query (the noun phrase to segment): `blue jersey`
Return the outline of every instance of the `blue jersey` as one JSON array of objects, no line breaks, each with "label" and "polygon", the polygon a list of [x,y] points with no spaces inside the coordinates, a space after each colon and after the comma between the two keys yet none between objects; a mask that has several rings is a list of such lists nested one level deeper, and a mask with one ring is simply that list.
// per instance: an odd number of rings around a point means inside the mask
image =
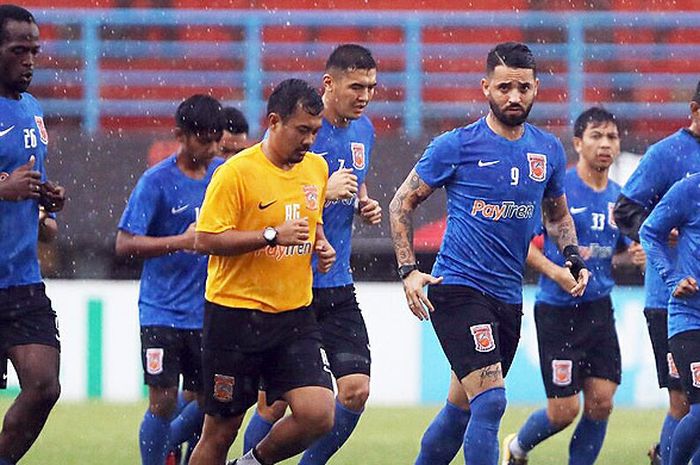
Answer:
[{"label": "blue jersey", "polygon": [[[41,278],[37,252],[39,205],[37,199],[18,201],[0,201],[0,289],[9,287],[39,283]],[[43,120],[43,112],[35,98],[30,93],[22,93],[19,100],[9,99],[0,97],[0,179],[3,179],[21,166],[26,164],[33,154],[36,159],[33,169],[42,173],[42,181],[46,180],[44,165],[47,154],[48,135]]]},{"label": "blue jersey", "polygon": [[[121,231],[140,236],[164,237],[182,234],[196,219],[197,213],[202,204],[207,186],[215,169],[223,162],[219,158],[212,161],[204,178],[200,180],[193,179],[185,175],[176,165],[176,156],[172,155],[146,171],[134,189],[118,226]],[[183,251],[178,251],[164,255],[145,259],[141,279],[139,300],[140,322],[141,326],[166,326],[182,329],[200,329],[203,323],[204,289],[207,272],[207,256]]]},{"label": "blue jersey", "polygon": [[[641,228],[640,235],[648,260],[659,273],[670,293],[682,279],[691,276],[700,281],[700,174],[695,174],[680,181],[673,186],[654,209]],[[686,331],[700,330],[700,292],[689,297],[679,298],[671,296],[668,305],[668,327],[669,337]],[[677,248],[677,259],[671,256],[667,239],[672,228],[678,228],[680,232]]]},{"label": "blue jersey", "polygon": [[[330,174],[342,168],[351,168],[358,179],[358,185],[364,184],[369,167],[371,154],[374,142],[374,128],[369,118],[363,116],[344,127],[335,127],[324,118],[321,127],[311,151],[323,156],[328,164]],[[355,204],[357,199],[354,195],[352,199],[326,201],[323,213],[323,226],[326,237],[336,252],[336,261],[328,272],[324,274],[317,271],[317,256],[313,256],[313,268],[314,276],[313,287],[318,288],[338,287],[354,283],[350,267],[351,241]]]},{"label": "blue jersey", "polygon": [[529,244],[537,223],[543,197],[555,198],[563,195],[566,158],[562,145],[556,137],[530,124],[525,124],[523,134],[518,140],[510,141],[496,134],[488,126],[484,117],[471,125],[442,134],[431,142],[416,166],[417,174],[432,188],[445,187],[447,196],[447,222],[446,231],[433,270],[434,276],[444,276],[444,283],[471,286],[504,302],[516,304],[522,302],[522,277]]},{"label": "blue jersey", "polygon": [[[584,295],[579,298],[574,298],[554,281],[542,274],[539,283],[539,289],[536,300],[550,305],[563,306],[573,306],[578,303],[599,299],[609,295],[614,285],[612,274],[612,258],[616,251],[626,247],[629,242],[620,234],[613,217],[612,212],[621,187],[610,179],[604,191],[596,191],[582,181],[574,167],[566,173],[565,188],[570,212],[575,224],[578,240],[580,253],[591,273]],[[560,266],[564,266],[565,259],[554,242],[545,232],[544,255],[551,261]]]},{"label": "blue jersey", "polygon": [[[651,211],[658,202],[673,184],[688,174],[700,172],[700,142],[687,129],[682,129],[668,137],[650,146],[635,171],[622,189],[622,195],[642,205],[647,211]],[[666,308],[670,294],[665,284],[648,260],[645,276],[645,290],[646,296],[645,307],[650,308]]]}]

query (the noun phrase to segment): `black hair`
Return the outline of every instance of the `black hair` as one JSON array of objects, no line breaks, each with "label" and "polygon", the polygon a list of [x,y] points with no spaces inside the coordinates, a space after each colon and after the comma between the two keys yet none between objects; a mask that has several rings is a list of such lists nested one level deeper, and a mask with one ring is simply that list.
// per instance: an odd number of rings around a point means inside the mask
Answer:
[{"label": "black hair", "polygon": [[225,127],[225,121],[223,116],[222,107],[218,100],[208,95],[196,94],[186,99],[178,106],[175,116],[175,125],[187,134],[202,135],[210,133],[222,133]]},{"label": "black hair", "polygon": [[582,138],[585,131],[589,124],[599,125],[600,124],[610,122],[617,126],[617,121],[614,115],[608,111],[600,107],[591,107],[578,116],[574,124],[574,136],[578,138]]},{"label": "black hair", "polygon": [[6,38],[6,34],[5,27],[7,22],[11,20],[36,24],[36,21],[33,15],[27,10],[18,6],[9,4],[0,5],[0,43],[4,42]]},{"label": "black hair", "polygon": [[282,121],[286,121],[294,112],[299,104],[305,112],[315,116],[320,115],[324,106],[321,98],[317,90],[309,85],[306,81],[299,79],[287,79],[278,84],[273,91],[268,100],[267,109],[267,114],[275,113],[281,117]]},{"label": "black hair", "polygon": [[529,47],[523,43],[513,42],[505,42],[497,45],[488,52],[486,63],[486,71],[487,75],[491,74],[497,66],[501,65],[511,68],[515,68],[532,69],[534,74],[536,74],[536,65],[534,57]]},{"label": "black hair", "polygon": [[699,104],[700,104],[700,80],[697,85],[696,90],[691,100]]},{"label": "black hair", "polygon": [[358,69],[367,70],[376,69],[377,65],[370,51],[366,48],[356,44],[344,44],[337,47],[330,55],[326,63],[325,70],[338,69],[343,71],[348,70],[354,70]]},{"label": "black hair", "polygon": [[235,107],[225,107],[223,110],[223,115],[225,122],[225,130],[226,130],[234,134],[239,134],[243,133],[247,135],[249,132],[249,125],[243,113]]}]

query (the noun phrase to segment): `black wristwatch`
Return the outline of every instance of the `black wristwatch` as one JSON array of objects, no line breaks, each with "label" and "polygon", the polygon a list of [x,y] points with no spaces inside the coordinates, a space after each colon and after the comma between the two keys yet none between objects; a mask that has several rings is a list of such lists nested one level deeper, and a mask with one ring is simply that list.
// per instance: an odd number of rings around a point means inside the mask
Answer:
[{"label": "black wristwatch", "polygon": [[403,280],[413,271],[418,269],[418,268],[417,264],[413,263],[415,264],[409,264],[403,265],[398,267],[397,272],[400,279]]},{"label": "black wristwatch", "polygon": [[269,226],[264,229],[263,233],[263,237],[267,243],[267,245],[271,247],[275,247],[277,243],[277,239],[278,231],[273,227]]}]

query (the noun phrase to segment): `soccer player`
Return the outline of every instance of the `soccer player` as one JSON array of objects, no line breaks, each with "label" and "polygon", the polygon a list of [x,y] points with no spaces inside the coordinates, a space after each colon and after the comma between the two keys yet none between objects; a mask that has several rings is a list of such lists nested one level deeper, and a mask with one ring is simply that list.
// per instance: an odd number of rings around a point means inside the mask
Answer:
[{"label": "soccer player", "polygon": [[203,416],[199,401],[190,402],[173,420],[177,405],[180,374],[183,379],[183,390],[201,394],[201,335],[204,311],[204,285],[206,280],[207,256],[194,253],[194,225],[208,185],[215,170],[223,161],[214,158],[219,152],[219,144],[224,128],[222,109],[218,101],[210,96],[195,95],[180,103],[175,114],[175,136],[180,145],[177,152],[146,171],[134,188],[119,224],[116,245],[116,255],[144,258],[139,297],[139,309],[144,380],[149,390],[149,406],[142,421],[139,434],[142,465],[163,465],[169,450],[192,437],[200,430]]},{"label": "soccer player", "polygon": [[335,260],[335,251],[324,236],[322,217],[329,168],[322,157],[308,152],[321,126],[322,99],[304,80],[288,79],[279,84],[268,98],[268,138],[230,159],[216,172],[208,189],[197,226],[195,249],[210,256],[207,280],[203,345],[205,408],[206,413],[202,437],[191,458],[191,465],[222,465],[247,409],[256,403],[259,383],[264,383],[269,401],[284,399],[290,406],[292,414],[277,422],[266,437],[254,448],[232,463],[239,465],[273,464],[299,453],[332,429],[334,408],[330,369],[322,346],[320,329],[312,309],[312,252],[318,255],[318,271],[327,272]]},{"label": "soccer player", "polygon": [[248,140],[249,126],[245,117],[241,111],[233,107],[224,107],[223,114],[226,124],[220,143],[220,154],[225,160],[246,148],[250,145]]},{"label": "soccer player", "polygon": [[[623,188],[619,199],[615,207],[615,220],[621,232],[635,241],[639,241],[639,228],[649,213],[673,184],[688,174],[700,172],[700,81],[690,103],[691,124],[649,147],[637,168]],[[662,426],[659,443],[649,451],[653,464],[668,465],[668,457],[672,435],[679,421],[688,411],[687,397],[683,389],[668,346],[667,306],[670,295],[666,285],[654,267],[647,262],[645,277],[645,305],[644,314],[646,318],[656,363],[658,381],[660,388],[667,387],[669,395],[669,409]],[[678,231],[672,231],[669,240],[674,241]],[[695,459],[700,464],[700,455]]]},{"label": "soccer player", "polygon": [[[609,168],[620,153],[620,137],[615,117],[604,109],[594,107],[583,112],[574,123],[573,146],[579,156],[577,165],[567,172],[564,184],[571,213],[576,227],[581,255],[592,273],[584,295],[574,298],[569,292],[577,285],[568,269],[563,266],[564,259],[546,233],[543,252],[531,243],[527,263],[542,274],[536,299],[535,314],[541,370],[547,396],[547,408],[536,411],[527,420],[518,433],[505,437],[501,463],[505,465],[523,465],[527,463],[527,453],[542,441],[564,429],[576,419],[580,409],[579,392],[583,391],[584,411],[569,445],[569,465],[592,465],[602,446],[615,392],[621,378],[621,358],[610,295],[613,285],[612,268],[614,263],[627,258],[628,241],[619,232],[611,215],[621,187],[608,178]],[[639,266],[644,265],[644,255],[639,245],[630,245],[633,262]]]},{"label": "soccer player", "polygon": [[[334,429],[315,443],[306,451],[300,463],[304,465],[325,464],[349,437],[357,424],[369,395],[370,373],[370,359],[369,342],[366,327],[356,299],[350,263],[353,218],[356,212],[368,224],[378,224],[381,220],[381,208],[376,200],[369,198],[365,180],[369,168],[374,139],[374,129],[370,120],[363,113],[373,96],[377,82],[376,62],[367,48],[353,44],[345,44],[336,48],[328,58],[323,79],[324,92],[322,97],[324,104],[322,126],[312,147],[313,152],[323,156],[333,174],[329,178],[323,220],[326,237],[337,253],[337,260],[327,273],[314,272],[312,306],[319,322],[332,373],[338,383]],[[251,449],[268,433],[273,423],[283,415],[286,406],[278,404],[266,409],[264,393],[246,431],[244,451]]]},{"label": "soccer player", "polygon": [[[56,315],[45,293],[37,253],[37,239],[41,230],[42,239],[56,236],[55,223],[50,216],[64,207],[65,195],[64,188],[47,180],[44,165],[47,154],[48,135],[43,120],[43,112],[38,102],[27,90],[31,82],[36,58],[39,52],[39,29],[32,14],[25,9],[12,5],[0,5],[0,241],[2,245],[0,255],[0,388],[5,388],[7,360],[11,361],[19,377],[21,391],[5,414],[0,437],[0,465],[14,465],[25,455],[40,433],[60,393],[59,374],[60,343]],[[40,205],[50,214],[40,217]]]},{"label": "soccer player", "polygon": [[[687,465],[694,455],[693,464],[699,455],[700,441],[700,296],[698,284],[700,277],[700,174],[696,173],[678,182],[670,188],[643,224],[640,233],[642,243],[647,252],[649,260],[671,292],[671,296],[668,306],[668,344],[677,371],[690,404],[689,411],[677,424],[670,446],[670,452],[667,463],[671,465]],[[680,231],[676,251],[670,251],[667,238],[673,229]]]},{"label": "soccer player", "polygon": [[[578,252],[576,233],[564,192],[566,158],[562,145],[556,137],[526,122],[539,86],[534,58],[527,45],[509,42],[498,45],[487,54],[486,75],[481,82],[482,90],[489,103],[490,113],[473,124],[447,132],[434,139],[396,193],[390,205],[392,239],[409,308],[419,320],[430,319],[458,382],[469,401],[471,412],[463,442],[465,461],[471,465],[496,465],[498,460],[497,431],[507,403],[503,379],[511,364],[519,338],[522,298],[522,276],[529,243],[541,210],[548,235],[563,253],[565,262],[576,282],[570,293],[578,297],[585,291],[589,272]],[[413,248],[412,211],[435,190],[444,186],[447,194],[447,229],[431,275],[419,271]],[[437,416],[423,441],[423,446],[431,445],[441,452],[458,448],[463,438],[452,430],[455,424],[442,418],[450,415],[449,404]],[[422,450],[417,463],[445,463],[443,453],[433,458]],[[429,284],[427,297],[422,289]]]}]

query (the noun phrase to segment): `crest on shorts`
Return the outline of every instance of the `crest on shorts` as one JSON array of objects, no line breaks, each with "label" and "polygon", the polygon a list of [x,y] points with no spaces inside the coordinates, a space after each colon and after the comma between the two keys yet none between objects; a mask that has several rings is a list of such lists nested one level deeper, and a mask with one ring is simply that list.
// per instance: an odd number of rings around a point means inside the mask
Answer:
[{"label": "crest on shorts", "polygon": [[700,362],[692,362],[690,365],[691,376],[693,387],[698,388],[700,388]]},{"label": "crest on shorts", "polygon": [[481,352],[489,352],[495,349],[495,342],[492,331],[492,328],[490,324],[478,324],[470,327],[470,331],[473,337],[476,351]]},{"label": "crest on shorts", "polygon": [[231,376],[224,375],[218,374],[214,374],[214,383],[213,396],[217,401],[222,402],[231,402],[233,399],[233,390],[235,383],[235,377]]},{"label": "crest on shorts", "polygon": [[677,379],[681,378],[679,373],[673,357],[672,353],[668,352],[667,355],[668,372],[669,376]]},{"label": "crest on shorts", "polygon": [[48,134],[42,117],[40,116],[35,115],[35,122],[39,132],[40,139],[45,145],[48,144]]},{"label": "crest on shorts", "polygon": [[353,168],[360,170],[364,169],[365,165],[366,156],[365,151],[365,146],[363,143],[355,142],[351,142],[351,149],[353,164]]},{"label": "crest on shorts", "polygon": [[163,372],[163,363],[164,349],[160,348],[146,348],[146,369],[147,373],[151,375],[155,375],[159,374]]},{"label": "crest on shorts", "polygon": [[559,386],[567,386],[571,384],[572,380],[572,374],[573,362],[570,360],[561,360],[553,359],[552,362],[552,381],[554,385]]},{"label": "crest on shorts", "polygon": [[306,202],[306,206],[308,210],[317,210],[319,206],[319,198],[318,187],[315,185],[304,185],[303,188],[304,193]]},{"label": "crest on shorts", "polygon": [[539,182],[543,182],[546,178],[547,172],[547,156],[543,154],[533,153],[527,153],[527,157],[529,165],[529,177],[535,181]]},{"label": "crest on shorts", "polygon": [[608,224],[612,227],[617,229],[617,225],[614,218],[614,211],[615,203],[611,202],[608,202]]}]

